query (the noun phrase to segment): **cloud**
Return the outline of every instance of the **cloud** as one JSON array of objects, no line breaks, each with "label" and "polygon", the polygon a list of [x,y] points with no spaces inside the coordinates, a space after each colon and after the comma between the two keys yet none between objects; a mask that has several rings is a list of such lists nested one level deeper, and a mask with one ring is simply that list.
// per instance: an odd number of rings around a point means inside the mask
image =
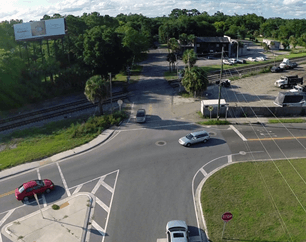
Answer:
[{"label": "cloud", "polygon": [[283,3],[285,5],[296,4],[303,3],[303,1],[301,0],[284,0]]}]

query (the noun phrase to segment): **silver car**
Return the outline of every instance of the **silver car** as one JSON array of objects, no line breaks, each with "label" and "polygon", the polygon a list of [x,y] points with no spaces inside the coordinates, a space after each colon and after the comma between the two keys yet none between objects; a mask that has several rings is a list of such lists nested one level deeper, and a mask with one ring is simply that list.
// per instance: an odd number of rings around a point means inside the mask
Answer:
[{"label": "silver car", "polygon": [[138,109],[136,116],[136,122],[141,123],[145,122],[146,120],[146,113],[145,109]]},{"label": "silver car", "polygon": [[207,142],[210,138],[210,137],[207,131],[203,130],[201,131],[199,131],[191,133],[179,139],[179,144],[189,147],[192,143],[193,144],[201,142]]},{"label": "silver car", "polygon": [[167,237],[167,241],[172,242],[188,242],[189,234],[188,227],[185,221],[179,220],[172,220],[167,223],[166,228]]}]

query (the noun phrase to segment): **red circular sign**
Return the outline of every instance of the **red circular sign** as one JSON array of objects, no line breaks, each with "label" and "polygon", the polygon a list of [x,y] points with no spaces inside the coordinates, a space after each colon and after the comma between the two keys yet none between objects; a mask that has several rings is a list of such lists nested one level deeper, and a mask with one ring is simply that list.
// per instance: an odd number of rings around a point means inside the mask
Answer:
[{"label": "red circular sign", "polygon": [[226,222],[230,221],[233,217],[233,215],[229,212],[227,212],[222,215],[222,220],[224,220]]}]

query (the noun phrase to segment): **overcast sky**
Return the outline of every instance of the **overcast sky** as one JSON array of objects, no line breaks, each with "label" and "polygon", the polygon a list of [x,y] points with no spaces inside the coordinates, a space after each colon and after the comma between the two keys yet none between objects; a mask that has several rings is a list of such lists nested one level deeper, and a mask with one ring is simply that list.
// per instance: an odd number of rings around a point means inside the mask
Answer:
[{"label": "overcast sky", "polygon": [[84,13],[98,12],[102,15],[109,15],[114,17],[121,13],[126,14],[141,14],[147,17],[168,16],[174,8],[185,9],[196,9],[201,12],[205,11],[212,15],[218,11],[222,12],[227,15],[232,15],[236,14],[241,15],[251,13],[267,18],[274,17],[280,17],[284,19],[291,19],[295,18],[302,19],[306,17],[306,0],[220,0],[0,0],[0,21],[15,19],[22,19],[25,23],[31,20],[35,21],[39,20],[46,14],[51,16],[56,13],[63,15],[69,15],[80,16]]}]

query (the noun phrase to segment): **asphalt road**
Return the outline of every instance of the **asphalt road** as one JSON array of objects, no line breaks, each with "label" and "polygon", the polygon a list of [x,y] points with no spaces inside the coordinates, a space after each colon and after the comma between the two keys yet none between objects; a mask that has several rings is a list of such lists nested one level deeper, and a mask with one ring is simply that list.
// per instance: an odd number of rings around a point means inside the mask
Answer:
[{"label": "asphalt road", "polygon": [[[174,91],[162,77],[162,71],[168,68],[163,55],[157,49],[155,54],[150,54],[150,59],[145,63],[144,74],[141,81],[130,86],[131,98],[130,97],[131,114],[130,118],[124,122],[109,140],[101,145],[89,151],[62,161],[44,166],[0,181],[0,226],[39,209],[35,203],[24,205],[16,200],[12,191],[25,181],[42,177],[51,179],[56,185],[55,191],[45,196],[40,197],[41,202],[46,205],[51,204],[76,192],[92,192],[100,201],[95,209],[94,219],[98,225],[106,230],[105,238],[96,231],[91,231],[90,241],[124,242],[137,241],[156,241],[161,238],[165,238],[165,226],[168,221],[174,219],[186,220],[191,232],[191,241],[197,241],[199,227],[203,228],[199,223],[195,210],[193,196],[195,189],[200,183],[206,174],[233,161],[244,161],[272,159],[281,159],[293,157],[305,157],[306,138],[306,131],[303,124],[267,125],[246,125],[202,127],[185,118],[181,119],[178,114],[173,112],[173,97]],[[211,140],[204,144],[198,144],[188,148],[178,145],[178,139],[190,132],[201,129],[205,129],[211,134]],[[138,108],[146,108],[148,116],[147,122],[143,124],[135,124],[135,114]],[[182,109],[191,107],[182,104]],[[183,109],[182,113],[189,112]],[[1,240],[6,242],[6,237]]]}]

